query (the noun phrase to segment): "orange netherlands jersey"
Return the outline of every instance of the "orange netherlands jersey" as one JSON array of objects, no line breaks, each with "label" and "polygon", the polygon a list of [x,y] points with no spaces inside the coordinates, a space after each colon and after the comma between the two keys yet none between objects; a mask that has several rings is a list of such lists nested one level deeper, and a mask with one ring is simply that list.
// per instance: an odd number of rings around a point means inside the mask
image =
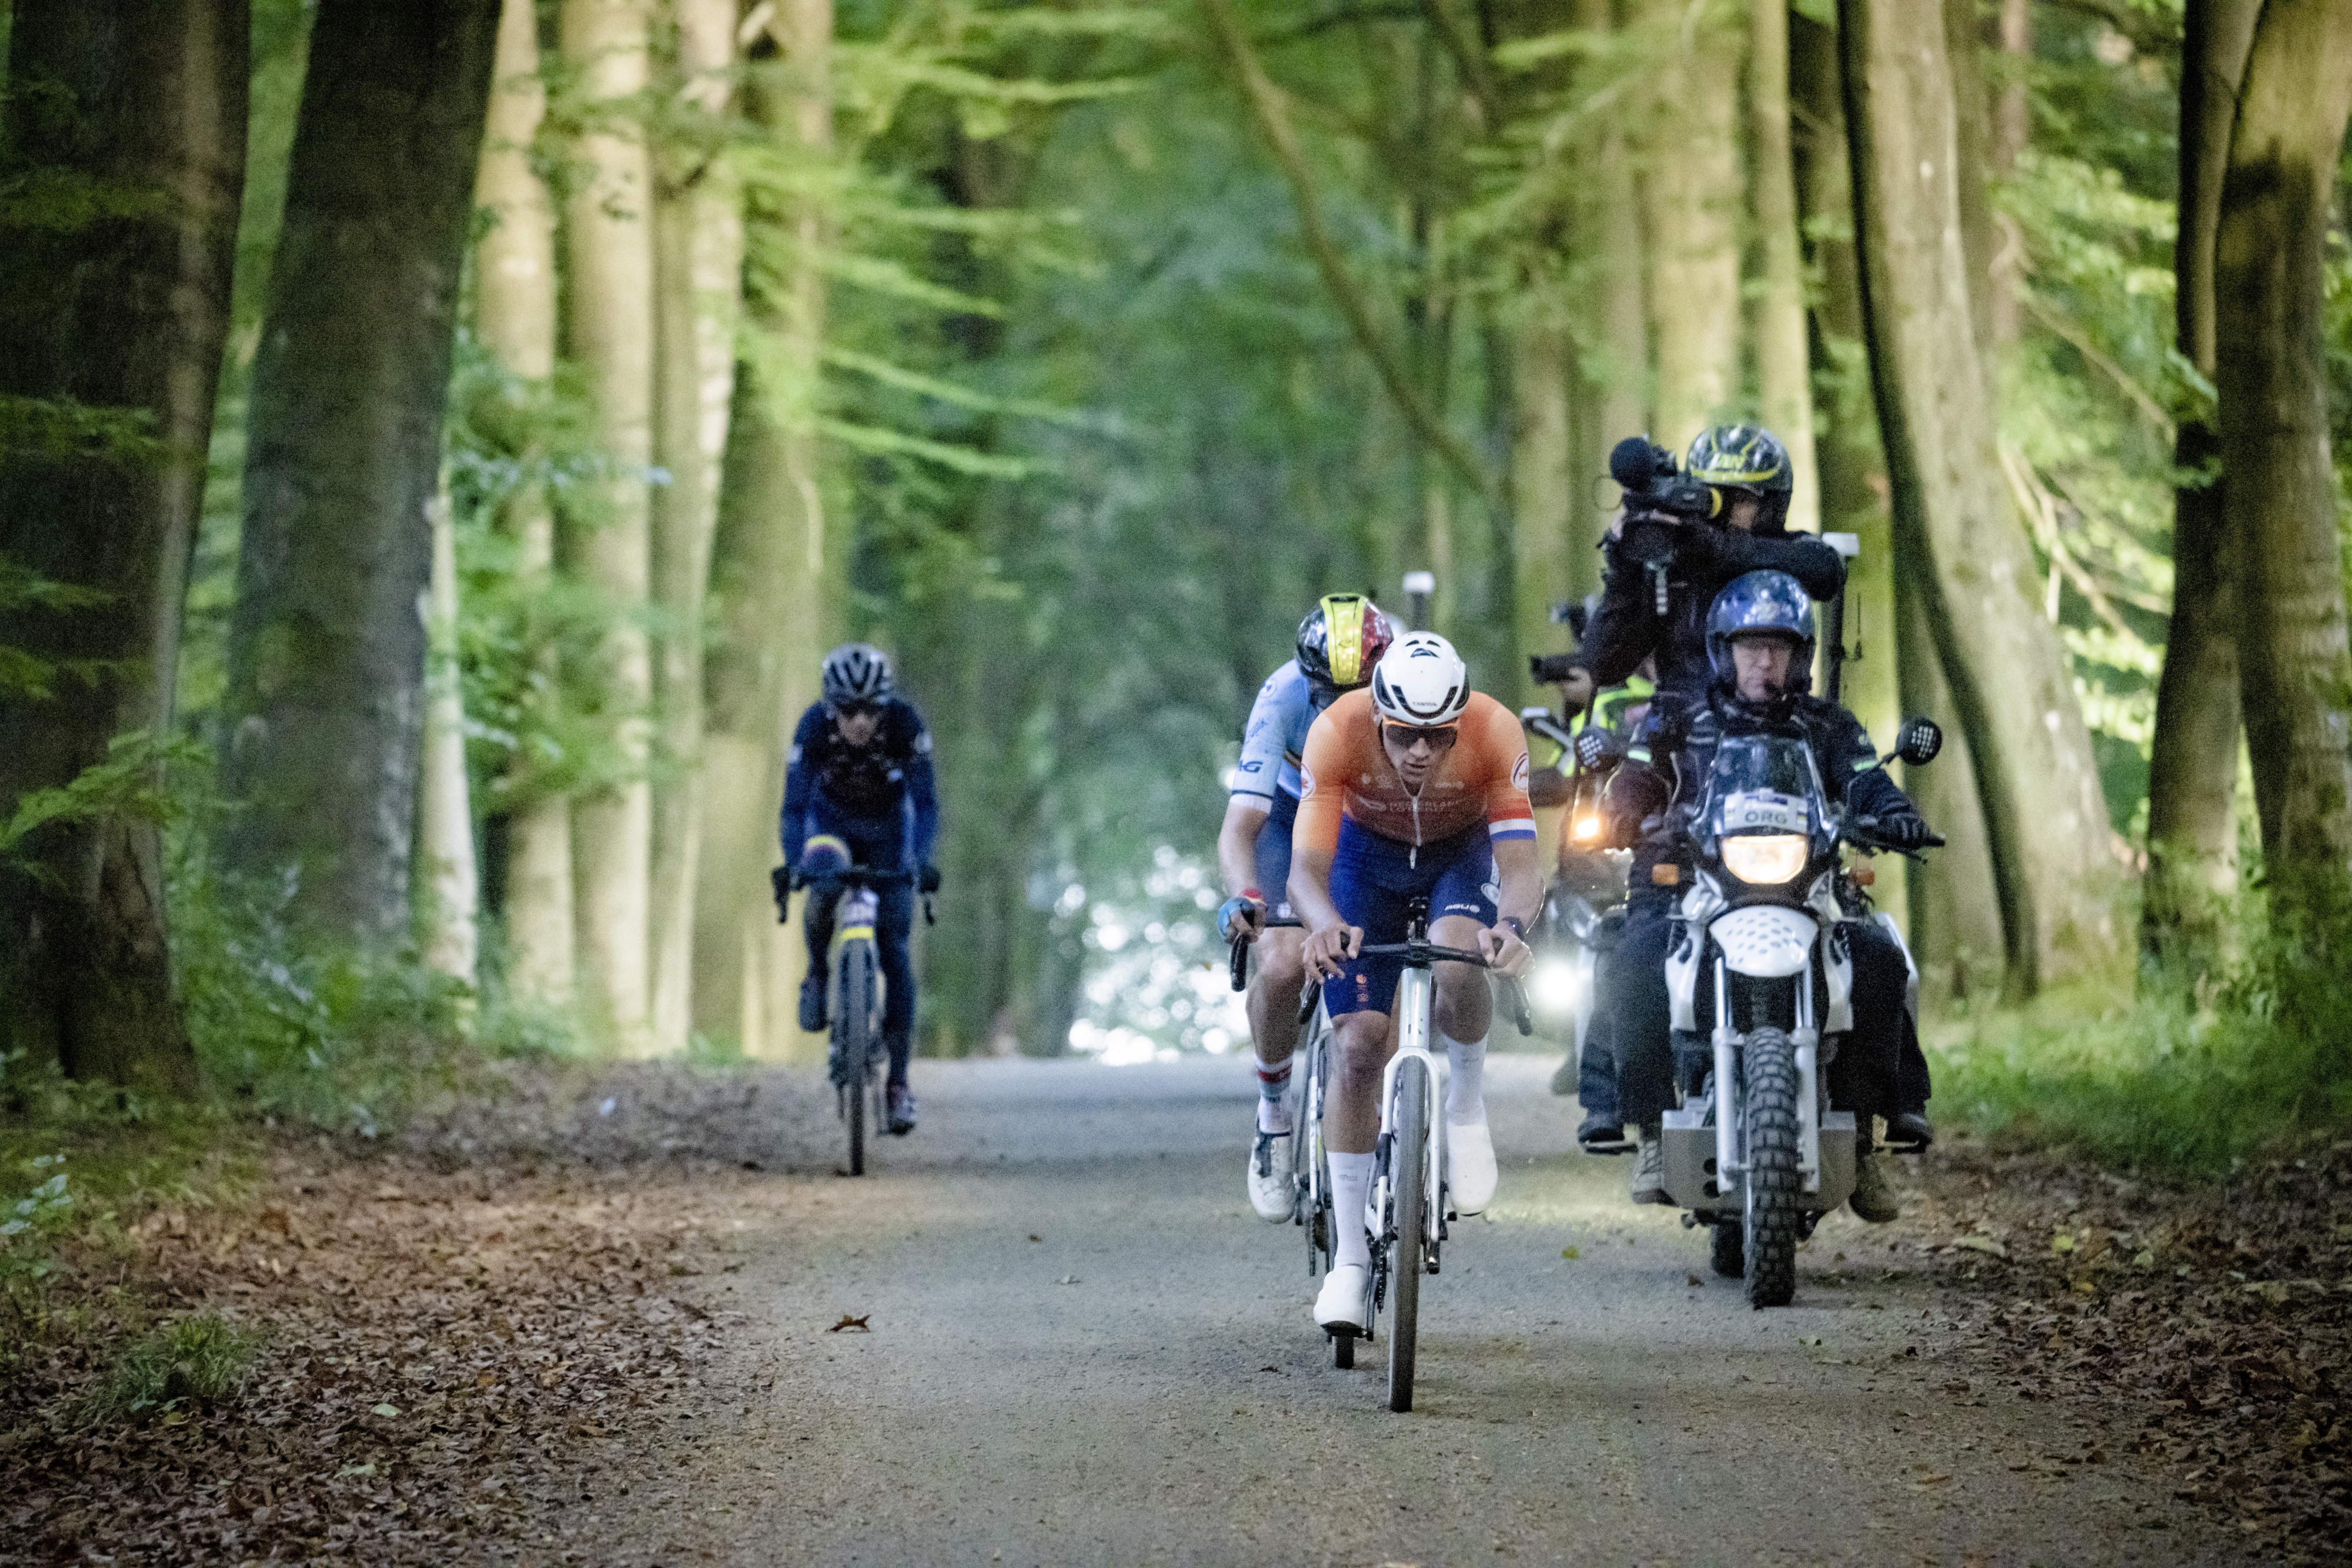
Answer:
[{"label": "orange netherlands jersey", "polygon": [[1343,815],[1381,837],[1417,846],[1451,837],[1484,820],[1493,838],[1534,837],[1535,826],[1527,790],[1529,761],[1520,724],[1499,702],[1483,694],[1471,693],[1456,744],[1442,757],[1417,797],[1407,791],[1381,745],[1369,689],[1359,689],[1340,696],[1311,726],[1303,750],[1300,801],[1294,833],[1295,848],[1335,849]]}]

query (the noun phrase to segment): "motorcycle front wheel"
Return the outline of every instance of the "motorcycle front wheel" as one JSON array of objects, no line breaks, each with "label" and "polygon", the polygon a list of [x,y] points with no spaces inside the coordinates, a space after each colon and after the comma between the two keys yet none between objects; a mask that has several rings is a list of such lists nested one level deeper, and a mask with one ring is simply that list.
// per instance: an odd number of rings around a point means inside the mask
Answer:
[{"label": "motorcycle front wheel", "polygon": [[1794,1295],[1794,1254],[1799,1238],[1801,1186],[1799,1111],[1800,1078],[1793,1042],[1784,1030],[1769,1027],[1751,1033],[1744,1048],[1743,1124],[1747,1137],[1742,1244],[1746,1295],[1753,1308],[1786,1305]]}]

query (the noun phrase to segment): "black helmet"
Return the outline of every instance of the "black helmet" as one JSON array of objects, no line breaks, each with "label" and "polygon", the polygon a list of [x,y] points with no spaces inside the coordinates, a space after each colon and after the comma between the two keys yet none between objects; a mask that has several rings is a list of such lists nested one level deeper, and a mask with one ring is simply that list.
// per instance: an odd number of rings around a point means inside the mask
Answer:
[{"label": "black helmet", "polygon": [[822,667],[822,696],[826,705],[836,706],[851,703],[877,703],[890,695],[893,685],[889,658],[881,650],[863,642],[841,644],[826,655]]},{"label": "black helmet", "polygon": [[1339,692],[1360,687],[1370,680],[1373,668],[1392,642],[1393,632],[1387,617],[1364,595],[1343,593],[1324,596],[1300,623],[1296,644],[1296,657],[1320,707]]},{"label": "black helmet", "polygon": [[1808,689],[1814,643],[1811,598],[1797,579],[1786,572],[1766,570],[1744,573],[1728,583],[1714,599],[1706,619],[1706,642],[1709,661],[1717,682],[1727,687],[1734,686],[1735,674],[1730,643],[1742,635],[1780,634],[1795,643],[1787,692],[1799,694]]},{"label": "black helmet", "polygon": [[1729,423],[1711,426],[1694,439],[1685,458],[1685,475],[1720,490],[1740,491],[1755,496],[1761,504],[1754,531],[1774,535],[1784,531],[1793,485],[1793,466],[1784,445],[1775,434],[1759,424]]}]

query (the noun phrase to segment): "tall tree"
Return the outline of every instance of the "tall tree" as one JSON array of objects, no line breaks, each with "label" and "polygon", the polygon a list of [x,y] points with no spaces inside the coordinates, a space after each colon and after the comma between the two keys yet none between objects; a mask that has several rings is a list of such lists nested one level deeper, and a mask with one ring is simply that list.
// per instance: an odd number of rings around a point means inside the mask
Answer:
[{"label": "tall tree", "polygon": [[[2149,778],[2149,864],[2143,894],[2142,947],[2146,954],[2189,975],[2211,964],[2221,941],[2221,902],[2235,888],[2235,810],[2241,706],[2223,505],[2225,481],[2218,471],[2219,438],[2210,410],[2191,410],[2177,422],[2174,461],[2180,474],[2199,476],[2177,486],[2174,497],[2173,598],[2158,695]],[[2215,246],[2239,95],[2263,0],[2199,0],[2188,7],[2179,89],[2178,221],[2175,251],[2176,348],[2210,383],[2217,372]]]},{"label": "tall tree", "polygon": [[427,625],[426,702],[420,787],[417,896],[422,916],[422,957],[429,968],[471,987],[478,980],[479,877],[473,831],[461,682],[459,600],[453,516],[446,490],[432,505],[430,582],[425,612]]},{"label": "tall tree", "polygon": [[2292,915],[2298,904],[2317,904],[2341,918],[2352,862],[2352,672],[2328,421],[2324,271],[2331,204],[2352,97],[2352,9],[2336,0],[2263,0],[2240,90],[2215,234],[2216,371],[2225,534],[2234,547],[2238,595],[2233,605],[2248,741],[2273,907]]},{"label": "tall tree", "polygon": [[[246,0],[57,0],[18,9],[7,39],[6,157],[0,185],[37,170],[33,189],[88,199],[91,216],[68,224],[17,196],[0,211],[0,244],[10,258],[0,291],[0,557],[8,567],[84,591],[85,602],[55,608],[14,601],[0,617],[0,648],[90,671],[87,689],[0,687],[0,799],[65,787],[107,759],[118,738],[168,732],[185,593],[225,333],[244,168],[249,25]],[[195,1064],[170,979],[158,826],[131,812],[51,821],[0,874],[0,940],[6,953],[0,1047],[58,1064],[69,1077],[193,1082]],[[70,430],[76,410],[136,421],[145,442],[45,442],[42,426]]]},{"label": "tall tree", "polygon": [[673,80],[680,126],[660,151],[655,213],[658,275],[655,449],[668,483],[656,491],[653,517],[654,587],[665,621],[657,694],[667,768],[655,800],[651,1027],[656,1051],[682,1053],[691,1031],[696,883],[703,827],[704,608],[733,393],[742,248],[740,203],[724,143],[733,84],[735,0],[671,0]]},{"label": "tall tree", "polygon": [[1685,0],[1634,0],[1642,38],[1655,58],[1654,99],[1645,118],[1639,181],[1656,385],[1654,435],[1677,448],[1740,400],[1740,257],[1738,226],[1743,200],[1738,130],[1739,85],[1745,33],[1726,4],[1691,5]]},{"label": "tall tree", "polygon": [[1840,0],[1839,19],[1855,215],[1876,404],[1894,502],[1899,562],[1915,559],[1929,628],[1970,747],[2001,901],[2008,988],[2027,995],[2111,945],[2105,886],[2113,872],[2109,828],[2089,740],[2058,638],[2031,600],[2032,560],[1999,476],[1990,375],[1979,352],[1969,266],[1961,243],[1961,193],[1974,176],[1961,168],[1958,118],[1942,17],[1933,9]]},{"label": "tall tree", "polygon": [[[1633,160],[1622,115],[1603,114],[1594,127],[1589,154],[1590,178],[1578,182],[1570,231],[1574,271],[1585,306],[1577,323],[1575,379],[1571,382],[1573,447],[1571,487],[1570,580],[1581,594],[1600,588],[1599,544],[1607,521],[1593,497],[1606,471],[1606,455],[1615,441],[1651,426],[1644,251]],[[1613,0],[1574,0],[1574,25],[1596,43],[1613,35],[1616,26]]]},{"label": "tall tree", "polygon": [[653,181],[641,99],[650,79],[652,0],[564,0],[560,16],[562,53],[580,80],[586,124],[574,151],[582,169],[565,205],[566,349],[583,372],[609,473],[566,517],[571,525],[566,549],[579,573],[602,591],[614,618],[600,650],[596,679],[604,733],[612,747],[619,776],[573,804],[574,857],[580,954],[593,1020],[626,1051],[649,1048],[652,791],[647,773],[653,695],[652,649],[643,612],[651,589],[650,494],[656,329]]},{"label": "tall tree", "polygon": [[1751,208],[1759,261],[1752,328],[1759,415],[1786,444],[1795,475],[1788,522],[1792,528],[1818,532],[1821,525],[1807,335],[1805,295],[1792,149],[1790,91],[1790,10],[1786,0],[1753,0],[1748,57],[1748,109]]},{"label": "tall tree", "polygon": [[[738,383],[712,574],[719,633],[708,671],[708,729],[704,740],[705,822],[696,894],[695,1008],[704,1028],[736,1034],[751,1055],[786,1055],[801,1041],[794,1012],[797,935],[778,924],[762,869],[777,862],[774,812],[781,799],[788,728],[815,693],[817,662],[838,623],[837,594],[828,591],[828,562],[842,553],[829,528],[816,423],[816,396],[824,325],[824,257],[828,215],[810,180],[769,183],[746,210],[755,259],[746,267],[746,340],[753,348]],[[833,151],[832,0],[782,0],[754,56],[747,105],[784,166],[803,173],[822,165]]]},{"label": "tall tree", "polygon": [[430,573],[429,527],[466,233],[494,55],[497,0],[428,0],[390,8],[356,0],[322,0],[315,21],[250,406],[244,520],[229,653],[227,789],[247,804],[224,838],[226,863],[258,877],[292,876],[294,911],[323,931],[368,942],[394,938],[406,929],[423,693],[425,629],[417,609]]},{"label": "tall tree", "polygon": [[[477,202],[488,222],[477,251],[476,331],[530,400],[543,397],[555,370],[558,310],[554,211],[533,152],[548,105],[534,7],[517,2],[503,5],[498,36],[496,78],[478,185]],[[504,914],[508,988],[520,998],[541,1006],[566,1006],[573,997],[576,946],[570,802],[535,785],[527,764],[518,763],[511,783],[520,797],[508,817]],[[547,486],[532,477],[518,486],[503,504],[499,525],[514,539],[517,575],[527,590],[547,587],[555,561],[555,524]],[[541,642],[534,650],[542,703],[552,706],[561,673],[553,647]]]}]

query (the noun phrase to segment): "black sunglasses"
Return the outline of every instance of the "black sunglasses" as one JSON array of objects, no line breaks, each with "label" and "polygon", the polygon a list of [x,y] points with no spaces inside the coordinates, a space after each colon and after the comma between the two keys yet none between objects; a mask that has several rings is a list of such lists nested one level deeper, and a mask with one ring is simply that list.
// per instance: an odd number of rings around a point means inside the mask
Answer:
[{"label": "black sunglasses", "polygon": [[883,711],[884,703],[877,700],[856,699],[833,704],[833,710],[838,717],[849,718],[877,715]]},{"label": "black sunglasses", "polygon": [[1458,740],[1459,726],[1416,727],[1384,721],[1383,727],[1394,737],[1400,746],[1409,748],[1417,742],[1426,742],[1434,749],[1442,750],[1450,749]]}]

